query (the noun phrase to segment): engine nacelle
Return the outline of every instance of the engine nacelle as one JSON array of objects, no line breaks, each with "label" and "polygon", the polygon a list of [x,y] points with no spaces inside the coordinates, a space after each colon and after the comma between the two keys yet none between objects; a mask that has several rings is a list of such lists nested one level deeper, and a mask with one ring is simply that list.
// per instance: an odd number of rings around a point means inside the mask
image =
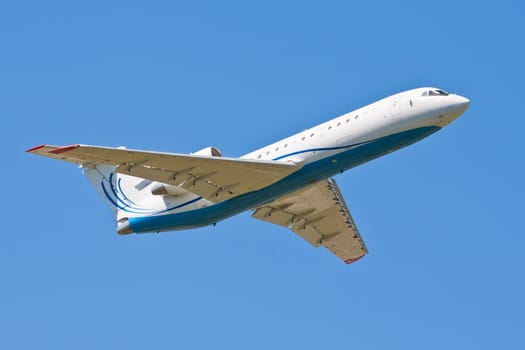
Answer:
[{"label": "engine nacelle", "polygon": [[220,150],[215,147],[212,147],[210,146],[193,153],[190,154],[195,155],[199,155],[217,157],[221,157],[223,156]]}]

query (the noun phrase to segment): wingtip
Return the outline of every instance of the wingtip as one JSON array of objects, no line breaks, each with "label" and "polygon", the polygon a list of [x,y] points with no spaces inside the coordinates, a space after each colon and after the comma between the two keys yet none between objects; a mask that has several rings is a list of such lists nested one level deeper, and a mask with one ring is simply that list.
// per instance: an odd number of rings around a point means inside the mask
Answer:
[{"label": "wingtip", "polygon": [[44,145],[46,144],[43,144],[27,149],[26,152],[30,153],[40,149],[46,146]]},{"label": "wingtip", "polygon": [[355,258],[352,258],[345,260],[344,261],[345,264],[350,264],[357,261],[366,255],[367,254],[364,254]]}]

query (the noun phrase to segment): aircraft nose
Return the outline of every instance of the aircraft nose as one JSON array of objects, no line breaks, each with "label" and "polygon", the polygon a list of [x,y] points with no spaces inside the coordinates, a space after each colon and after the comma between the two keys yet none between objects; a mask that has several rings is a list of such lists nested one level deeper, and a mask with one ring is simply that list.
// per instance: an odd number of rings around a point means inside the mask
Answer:
[{"label": "aircraft nose", "polygon": [[452,122],[460,116],[466,111],[470,104],[470,100],[468,98],[458,95],[449,95],[450,99],[448,105],[448,111],[446,114],[446,118],[448,123]]},{"label": "aircraft nose", "polygon": [[468,98],[458,95],[450,94],[445,102],[446,106],[443,113],[439,117],[442,123],[443,121],[443,126],[447,125],[455,120],[460,116],[466,111],[470,104],[470,100]]},{"label": "aircraft nose", "polygon": [[455,95],[454,107],[458,109],[460,112],[461,115],[470,105],[470,100],[467,98],[459,95]]}]

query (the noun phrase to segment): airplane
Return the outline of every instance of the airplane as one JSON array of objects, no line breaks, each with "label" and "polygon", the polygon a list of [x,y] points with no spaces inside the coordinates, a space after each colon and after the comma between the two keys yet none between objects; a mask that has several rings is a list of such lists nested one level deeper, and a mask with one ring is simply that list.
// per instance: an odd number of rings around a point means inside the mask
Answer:
[{"label": "airplane", "polygon": [[168,153],[75,144],[66,146],[41,145],[28,149],[29,153],[78,164],[92,184],[115,213],[118,233],[122,235],[133,233],[157,232],[190,229],[210,225],[245,211],[253,210],[252,217],[290,229],[315,247],[324,246],[347,264],[362,258],[368,251],[352,216],[336,182],[332,177],[349,169],[412,144],[438,131],[462,115],[470,105],[470,99],[437,88],[423,87],[395,94],[266,146],[238,158],[224,157],[217,147],[208,147],[191,154]]}]

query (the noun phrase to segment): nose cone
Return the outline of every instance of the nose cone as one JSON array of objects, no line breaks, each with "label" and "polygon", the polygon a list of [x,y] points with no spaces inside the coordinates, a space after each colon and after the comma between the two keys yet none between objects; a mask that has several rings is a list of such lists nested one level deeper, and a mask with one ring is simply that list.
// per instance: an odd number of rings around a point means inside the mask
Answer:
[{"label": "nose cone", "polygon": [[454,103],[454,107],[460,112],[460,115],[466,111],[466,110],[470,105],[470,101],[468,98],[458,95],[454,95],[455,99]]},{"label": "nose cone", "polygon": [[470,105],[470,101],[468,98],[458,95],[449,95],[449,100],[447,104],[447,111],[445,114],[445,119],[447,124],[452,122],[460,116],[467,110]]}]

